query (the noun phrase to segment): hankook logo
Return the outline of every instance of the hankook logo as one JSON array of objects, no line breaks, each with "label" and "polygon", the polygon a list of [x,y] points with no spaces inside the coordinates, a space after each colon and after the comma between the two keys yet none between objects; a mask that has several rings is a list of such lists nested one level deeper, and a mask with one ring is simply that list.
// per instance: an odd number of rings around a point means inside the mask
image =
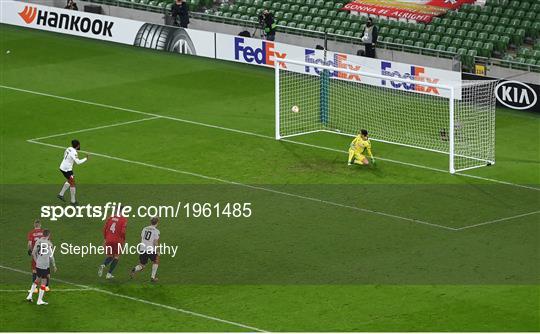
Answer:
[{"label": "hankook logo", "polygon": [[34,22],[38,25],[65,30],[74,31],[112,37],[112,28],[115,22],[111,22],[97,18],[93,19],[72,14],[59,14],[55,12],[38,9],[32,6],[25,6],[22,12],[18,13],[27,25]]},{"label": "hankook logo", "polygon": [[21,18],[28,24],[32,23],[36,17],[37,13],[37,8],[35,7],[29,6],[25,6],[24,10],[22,12],[18,13]]},{"label": "hankook logo", "polygon": [[510,108],[514,109],[523,110],[528,109],[532,107],[536,104],[537,100],[537,94],[533,88],[526,84],[516,81],[503,81],[497,85],[496,90],[496,96],[499,102],[504,105]]}]

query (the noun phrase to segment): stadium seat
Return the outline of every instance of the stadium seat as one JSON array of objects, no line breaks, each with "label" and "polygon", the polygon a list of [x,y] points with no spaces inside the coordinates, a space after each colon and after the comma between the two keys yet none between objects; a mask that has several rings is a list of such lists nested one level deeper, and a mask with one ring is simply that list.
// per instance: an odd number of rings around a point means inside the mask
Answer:
[{"label": "stadium seat", "polygon": [[424,48],[429,50],[423,50],[423,54],[430,55],[434,56],[435,55],[437,54],[436,49],[436,44],[432,43],[427,43]]},{"label": "stadium seat", "polygon": [[495,15],[493,15],[489,17],[488,23],[493,25],[497,25],[499,21],[499,16]]},{"label": "stadium seat", "polygon": [[467,34],[468,34],[467,30],[463,29],[458,29],[455,35],[455,36],[460,38],[465,39]]},{"label": "stadium seat", "polygon": [[447,52],[450,52],[456,54],[457,52],[457,48],[453,46],[451,46],[447,48]]},{"label": "stadium seat", "polygon": [[311,23],[312,21],[312,17],[308,15],[307,15],[303,17],[301,21],[302,24],[307,25]]},{"label": "stadium seat", "polygon": [[301,22],[303,18],[302,14],[295,14],[292,19],[292,22],[299,23]]},{"label": "stadium seat", "polygon": [[499,20],[498,25],[504,27],[508,25],[509,25],[510,21],[510,19],[506,17],[501,17]]},{"label": "stadium seat", "polygon": [[[417,48],[424,48],[425,45],[424,42],[420,41],[418,41],[414,43],[414,46]],[[419,54],[422,51],[418,50],[417,50]]]},{"label": "stadium seat", "polygon": [[422,41],[424,44],[428,42],[429,41],[430,35],[429,33],[421,33],[419,37],[420,41]]},{"label": "stadium seat", "polygon": [[429,39],[429,41],[430,43],[439,44],[439,43],[441,39],[440,35],[431,35]]},{"label": "stadium seat", "polygon": [[338,29],[341,23],[341,21],[337,19],[333,19],[330,25],[330,26],[335,29]]},{"label": "stadium seat", "polygon": [[461,47],[463,43],[463,39],[462,39],[458,37],[457,37],[452,40],[451,46],[453,46],[457,48]]},{"label": "stadium seat", "polygon": [[393,43],[393,38],[389,36],[385,37],[383,39],[384,44],[385,43]]},{"label": "stadium seat", "polygon": [[409,38],[415,41],[419,39],[420,33],[417,31],[413,31],[409,34]]},{"label": "stadium seat", "polygon": [[409,38],[409,31],[407,30],[401,30],[398,35],[401,39],[405,40]]},{"label": "stadium seat", "polygon": [[404,44],[404,51],[410,52],[414,52],[418,49],[414,48],[414,41],[410,39],[406,40],[405,40],[403,44]]},{"label": "stadium seat", "polygon": [[474,41],[472,40],[464,40],[462,43],[462,45],[463,47],[468,49],[472,48],[472,47],[474,43]]},{"label": "stadium seat", "polygon": [[477,39],[478,35],[477,31],[473,30],[471,30],[467,32],[466,38],[469,39],[473,40]]},{"label": "stadium seat", "polygon": [[314,16],[311,22],[311,24],[315,25],[317,28],[317,26],[321,26],[322,24],[322,18],[317,16],[315,18]]},{"label": "stadium seat", "polygon": [[488,24],[484,26],[483,31],[487,33],[492,33],[494,30],[495,28],[496,27],[490,24]]},{"label": "stadium seat", "polygon": [[446,48],[452,44],[452,38],[448,36],[443,36],[445,37],[442,37],[440,41],[441,45],[444,45],[445,47]]},{"label": "stadium seat", "polygon": [[489,34],[485,32],[482,32],[478,34],[477,39],[481,41],[487,41],[487,40],[489,36]]}]

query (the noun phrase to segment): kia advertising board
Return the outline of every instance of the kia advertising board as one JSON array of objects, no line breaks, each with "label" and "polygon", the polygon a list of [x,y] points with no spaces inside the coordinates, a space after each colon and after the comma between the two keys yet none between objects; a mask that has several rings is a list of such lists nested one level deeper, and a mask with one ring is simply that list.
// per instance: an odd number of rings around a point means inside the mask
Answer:
[{"label": "kia advertising board", "polygon": [[[500,107],[504,107],[512,109],[540,113],[540,103],[539,99],[540,95],[540,85],[522,82],[517,80],[509,80],[501,79],[496,87],[495,95],[497,99],[497,105]],[[467,73],[463,73],[462,79],[467,80],[498,80],[500,79],[475,75]]]},{"label": "kia advertising board", "polygon": [[496,95],[498,104],[503,105],[509,108],[520,110],[529,110],[537,112],[540,112],[540,107],[538,103],[538,93],[540,89],[540,86],[520,82],[512,80],[502,80],[496,88]]}]

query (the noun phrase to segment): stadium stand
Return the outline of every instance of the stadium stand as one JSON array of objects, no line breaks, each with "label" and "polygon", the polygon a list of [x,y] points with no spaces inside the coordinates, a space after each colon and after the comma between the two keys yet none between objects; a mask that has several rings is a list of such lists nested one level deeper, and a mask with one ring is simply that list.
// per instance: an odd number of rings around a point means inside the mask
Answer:
[{"label": "stadium stand", "polygon": [[[485,5],[477,4],[464,4],[459,10],[449,11],[443,16],[434,18],[429,24],[392,20],[381,17],[374,17],[375,24],[379,27],[379,47],[446,58],[460,57],[465,69],[472,70],[475,63],[491,59],[497,60],[498,64],[505,67],[540,72],[540,2],[536,0],[486,0]],[[278,31],[309,36],[324,36],[331,39],[357,43],[368,16],[352,14],[341,10],[344,4],[341,0],[238,0],[216,4],[211,0],[187,0],[193,15],[201,19],[240,25],[257,25],[259,12],[266,7],[273,12],[278,23]],[[144,10],[168,13],[173,1],[125,0],[92,0],[92,2],[103,3]]]}]

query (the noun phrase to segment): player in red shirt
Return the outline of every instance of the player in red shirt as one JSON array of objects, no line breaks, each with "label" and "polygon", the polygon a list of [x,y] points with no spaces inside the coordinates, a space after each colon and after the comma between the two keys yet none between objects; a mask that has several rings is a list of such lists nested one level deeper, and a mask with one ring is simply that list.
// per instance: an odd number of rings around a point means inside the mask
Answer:
[{"label": "player in red shirt", "polygon": [[[29,232],[28,231],[27,237],[28,255],[32,257],[32,251],[34,247],[35,243],[39,238],[43,237],[43,229],[41,228],[41,224],[39,220],[35,220],[33,224],[34,228]],[[36,269],[36,264],[33,256],[31,262],[32,278],[32,282],[36,281],[37,276]],[[47,279],[46,291],[50,291],[49,284],[50,279]]]},{"label": "player in red shirt", "polygon": [[106,248],[106,252],[107,256],[103,263],[99,267],[97,275],[101,277],[106,266],[110,266],[105,278],[109,279],[114,278],[112,273],[118,262],[121,248],[125,242],[126,229],[127,225],[127,218],[119,216],[111,216],[106,222],[103,228],[104,244]]}]

